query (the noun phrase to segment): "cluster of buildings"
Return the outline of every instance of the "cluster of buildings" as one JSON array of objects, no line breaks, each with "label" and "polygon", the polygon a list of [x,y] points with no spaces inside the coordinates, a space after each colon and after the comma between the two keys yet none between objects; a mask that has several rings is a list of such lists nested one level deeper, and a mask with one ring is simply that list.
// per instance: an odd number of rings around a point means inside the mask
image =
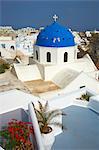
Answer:
[{"label": "cluster of buildings", "polygon": [[[61,25],[57,22],[55,16],[54,18],[54,22],[50,25],[41,30],[36,30],[33,28],[29,28],[29,27],[17,30],[17,34],[16,38],[12,39],[12,37],[8,36],[5,37],[1,36],[0,39],[0,53],[1,57],[2,57],[9,60],[9,59],[13,59],[13,60],[17,59],[17,63],[14,63],[15,74],[16,74],[18,79],[25,83],[25,85],[29,88],[31,92],[35,91],[38,95],[39,96],[43,97],[45,95],[56,95],[68,92],[72,92],[71,91],[79,88],[85,86],[88,88],[90,88],[98,93],[99,91],[98,78],[99,80],[99,72],[89,55],[87,53],[83,58],[79,58],[78,55],[80,53],[78,48],[77,46],[82,44],[84,41],[88,44],[88,40],[80,37],[81,36],[77,32],[73,32],[69,29]],[[89,31],[87,31],[86,36],[90,37],[91,35]],[[35,87],[31,87],[31,85],[37,84],[37,86],[39,82],[39,86]],[[43,90],[44,87],[44,92]]]},{"label": "cluster of buildings", "polygon": [[[77,32],[73,32],[69,29],[59,24],[56,20],[56,16],[54,16],[54,20],[52,24],[48,26],[41,30],[37,30],[30,28],[26,28],[17,31],[17,35],[13,40],[10,36],[6,37],[0,36],[0,56],[5,59],[9,60],[10,59],[17,59],[17,62],[13,63],[14,72],[18,80],[20,80],[23,85],[29,90],[33,99],[47,100],[52,101],[51,107],[56,106],[61,108],[61,106],[70,106],[67,104],[71,104],[71,99],[73,100],[75,96],[74,95],[77,94],[77,91],[81,92],[79,95],[80,96],[82,92],[84,88],[91,93],[95,93],[91,95],[99,95],[99,71],[88,54],[81,58],[78,57],[79,51],[78,46],[85,42],[88,43],[87,39],[81,38]],[[19,106],[17,101],[15,97],[14,105],[12,101],[11,107],[4,106],[4,109],[8,109],[8,111],[13,110],[12,107],[16,110],[15,103],[17,103],[17,108],[21,106],[23,108],[23,104],[31,101],[23,101],[19,100]],[[91,37],[90,31],[86,32],[86,36]],[[9,95],[9,90],[7,94],[5,91],[5,101],[8,99],[6,95]],[[12,96],[13,92],[17,93],[13,96],[16,97],[18,93],[15,91],[11,91]],[[0,94],[0,101],[3,94]],[[96,98],[99,104],[99,97]],[[23,94],[19,92],[19,96],[20,95]],[[1,114],[4,113],[2,109]],[[69,99],[65,98],[69,96]],[[79,105],[83,105],[80,102]],[[25,99],[25,95],[23,93],[24,97]],[[72,93],[73,94],[74,97],[72,97]],[[26,106],[25,110],[28,107]],[[5,102],[5,106],[7,103]],[[19,97],[22,98],[22,96]]]}]

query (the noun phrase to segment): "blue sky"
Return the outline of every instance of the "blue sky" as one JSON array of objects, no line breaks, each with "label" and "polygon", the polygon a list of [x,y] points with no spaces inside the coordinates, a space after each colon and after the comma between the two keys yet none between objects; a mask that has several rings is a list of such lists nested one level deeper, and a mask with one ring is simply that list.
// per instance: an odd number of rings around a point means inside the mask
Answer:
[{"label": "blue sky", "polygon": [[73,29],[74,30],[90,30],[99,29],[99,15],[98,17],[99,11],[99,1],[97,0],[49,0],[51,1],[45,0],[46,1],[40,0],[0,0],[0,12],[1,10],[0,17],[0,25],[10,25],[14,28],[19,28],[29,26],[35,27],[37,28],[41,26],[45,26],[51,23],[52,23],[53,19],[52,18],[53,14],[57,14],[59,17],[58,21],[62,24]]}]

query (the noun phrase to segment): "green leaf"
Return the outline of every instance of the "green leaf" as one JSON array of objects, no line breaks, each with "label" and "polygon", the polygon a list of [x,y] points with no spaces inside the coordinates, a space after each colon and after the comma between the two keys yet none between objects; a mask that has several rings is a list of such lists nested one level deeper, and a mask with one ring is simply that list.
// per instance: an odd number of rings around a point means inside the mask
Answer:
[{"label": "green leaf", "polygon": [[42,113],[43,110],[43,106],[40,101],[38,101],[39,105],[39,108]]},{"label": "green leaf", "polygon": [[48,110],[48,102],[47,100],[43,109],[44,112],[47,112]]},{"label": "green leaf", "polygon": [[56,109],[57,110],[53,110],[49,112],[48,113],[47,120],[51,120],[55,117],[63,114],[62,113],[60,110]]}]

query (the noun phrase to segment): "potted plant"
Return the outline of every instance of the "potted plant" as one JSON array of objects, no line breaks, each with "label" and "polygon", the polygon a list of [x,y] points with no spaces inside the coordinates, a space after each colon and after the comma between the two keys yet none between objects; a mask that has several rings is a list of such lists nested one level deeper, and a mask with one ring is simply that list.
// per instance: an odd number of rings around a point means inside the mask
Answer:
[{"label": "potted plant", "polygon": [[67,115],[63,113],[58,109],[57,109],[50,111],[48,109],[48,101],[44,104],[46,105],[42,105],[42,104],[39,100],[38,102],[39,106],[37,110],[34,105],[33,103],[34,108],[37,118],[41,133],[43,138],[42,137],[44,145],[44,146],[48,148],[45,149],[51,149],[52,146],[54,142],[55,138],[53,132],[52,132],[53,130],[51,125],[57,126],[63,129],[65,129],[65,128],[62,123],[58,122],[60,121],[55,121],[55,118],[61,115]]},{"label": "potted plant", "polygon": [[86,94],[82,94],[80,98],[76,98],[76,99],[89,101],[90,95],[89,96],[86,92]]},{"label": "potted plant", "polygon": [[30,122],[26,122],[15,120],[17,119],[12,119],[9,123],[8,121],[8,125],[7,127],[3,127],[1,131],[0,132],[0,144],[4,149],[9,150],[33,150],[33,146],[30,140],[30,135],[33,134],[33,128]]}]

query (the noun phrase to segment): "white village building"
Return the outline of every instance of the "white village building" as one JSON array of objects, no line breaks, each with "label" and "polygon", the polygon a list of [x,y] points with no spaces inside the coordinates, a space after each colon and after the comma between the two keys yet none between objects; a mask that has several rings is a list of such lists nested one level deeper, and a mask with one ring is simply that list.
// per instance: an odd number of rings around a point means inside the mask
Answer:
[{"label": "white village building", "polygon": [[[56,90],[56,94],[59,94],[73,91],[83,86],[86,86],[87,88],[91,87],[90,88],[97,93],[99,93],[99,82],[98,80],[99,72],[88,54],[82,58],[78,59],[77,57],[77,53],[79,52],[76,45],[74,41],[74,37],[71,31],[67,28],[61,25],[56,22],[56,16],[54,16],[54,22],[41,31],[37,37],[36,43],[34,46],[34,64],[30,65],[15,64],[14,66],[16,71],[16,73],[19,79],[24,82],[25,81],[38,80],[40,79],[46,81],[51,81],[57,85],[61,89],[57,91]],[[49,92],[45,94],[49,94],[47,96],[51,94],[53,95],[53,92],[49,93]],[[54,93],[55,95],[55,90]]]},{"label": "white village building", "polygon": [[81,45],[82,39],[78,33],[77,31],[73,31],[72,33],[74,36],[74,40],[77,45]]},{"label": "white village building", "polygon": [[23,28],[16,30],[16,32],[18,35],[21,34],[25,35],[29,35],[33,33],[37,33],[39,31],[37,29],[30,27],[25,27],[27,28]]},{"label": "white village building", "polygon": [[37,38],[38,33],[34,33],[30,35],[19,34],[17,38],[16,39],[16,44],[17,50],[21,51],[24,55],[32,56],[33,54],[33,46]]},{"label": "white village building", "polygon": [[30,63],[30,58],[33,57],[33,45],[35,44],[37,37],[38,33],[32,33],[31,35],[23,34],[20,33],[16,39],[16,43],[17,55],[16,54],[18,61],[19,62],[25,65],[26,65]]},{"label": "white village building", "polygon": [[11,36],[1,36],[0,39],[0,54],[3,58],[10,59],[14,59],[16,55],[16,41],[14,39],[13,40]]}]

